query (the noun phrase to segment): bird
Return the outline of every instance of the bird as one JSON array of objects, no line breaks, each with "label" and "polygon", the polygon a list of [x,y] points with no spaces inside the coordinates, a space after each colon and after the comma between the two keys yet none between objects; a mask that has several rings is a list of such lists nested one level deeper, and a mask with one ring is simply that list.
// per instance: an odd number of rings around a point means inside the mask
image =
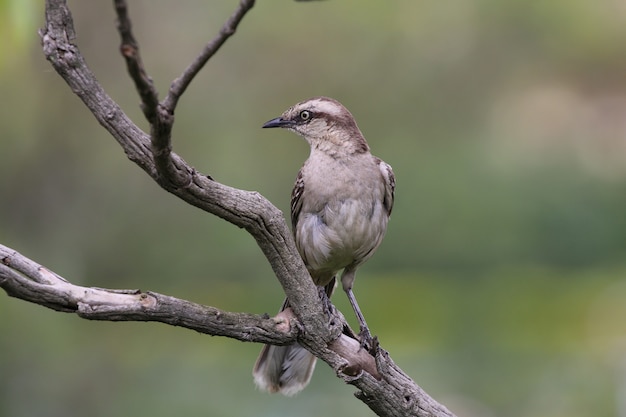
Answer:
[{"label": "bird", "polygon": [[[291,198],[291,214],[292,230],[296,246],[315,284],[330,297],[335,286],[336,276],[341,271],[341,283],[359,322],[360,328],[359,336],[362,346],[371,346],[372,337],[352,290],[357,268],[371,257],[383,240],[394,203],[395,177],[391,166],[372,154],[369,146],[350,111],[336,100],[328,97],[313,97],[292,106],[279,116],[266,122],[262,128],[283,128],[302,136],[310,146],[310,153],[297,175]],[[291,396],[302,390],[309,383],[317,358],[298,343],[285,346],[265,345],[256,361],[253,372],[254,381],[261,390]],[[289,307],[288,298],[283,304],[281,311]]]}]

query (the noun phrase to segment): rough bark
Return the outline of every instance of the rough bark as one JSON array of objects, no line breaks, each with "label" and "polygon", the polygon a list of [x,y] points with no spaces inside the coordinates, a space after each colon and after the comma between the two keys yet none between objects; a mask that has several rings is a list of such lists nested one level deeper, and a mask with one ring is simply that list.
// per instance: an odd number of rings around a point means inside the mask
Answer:
[{"label": "rough bark", "polygon": [[44,54],[54,68],[100,123],[117,141],[131,161],[139,166],[163,188],[186,202],[248,231],[255,239],[270,264],[290,301],[291,308],[273,318],[244,313],[227,312],[157,293],[134,290],[115,290],[77,286],[11,249],[0,245],[0,285],[9,295],[59,311],[75,313],[84,319],[118,321],[155,321],[191,329],[207,334],[225,336],[244,341],[288,345],[296,340],[332,367],[340,378],[358,388],[356,396],[380,416],[454,416],[448,410],[430,397],[393,362],[386,351],[378,345],[373,355],[361,348],[358,341],[349,336],[348,325],[339,311],[327,312],[295,247],[291,234],[281,212],[259,193],[236,189],[215,181],[209,176],[198,173],[173,151],[171,135],[175,108],[179,99],[198,72],[236,30],[238,24],[254,4],[254,0],[243,0],[215,38],[211,40],[181,75],[173,81],[166,97],[161,101],[142,63],[137,42],[134,38],[126,4],[124,0],[114,0],[121,40],[121,51],[142,102],[142,110],[151,127],[149,134],[138,128],[106,93],[91,72],[74,41],[75,36],[71,13],[64,0],[46,0],[46,25],[40,32]]}]

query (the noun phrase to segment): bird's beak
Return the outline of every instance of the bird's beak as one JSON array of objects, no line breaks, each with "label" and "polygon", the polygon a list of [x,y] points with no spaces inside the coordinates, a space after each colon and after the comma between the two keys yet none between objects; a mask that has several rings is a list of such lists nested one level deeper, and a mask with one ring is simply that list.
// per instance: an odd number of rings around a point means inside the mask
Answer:
[{"label": "bird's beak", "polygon": [[281,117],[279,117],[271,120],[270,120],[264,124],[263,124],[262,128],[269,128],[284,127],[288,127],[294,124],[291,120],[286,120]]}]

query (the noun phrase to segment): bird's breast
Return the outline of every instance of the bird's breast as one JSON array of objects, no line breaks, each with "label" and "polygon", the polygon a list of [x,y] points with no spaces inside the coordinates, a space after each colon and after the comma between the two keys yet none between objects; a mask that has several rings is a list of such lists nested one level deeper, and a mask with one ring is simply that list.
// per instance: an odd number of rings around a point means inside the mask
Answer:
[{"label": "bird's breast", "polygon": [[387,225],[387,216],[381,200],[352,198],[344,199],[330,199],[319,211],[305,212],[301,213],[295,232],[296,242],[299,250],[309,269],[323,271],[337,271],[349,265],[357,265],[367,260],[380,243],[385,233]]}]

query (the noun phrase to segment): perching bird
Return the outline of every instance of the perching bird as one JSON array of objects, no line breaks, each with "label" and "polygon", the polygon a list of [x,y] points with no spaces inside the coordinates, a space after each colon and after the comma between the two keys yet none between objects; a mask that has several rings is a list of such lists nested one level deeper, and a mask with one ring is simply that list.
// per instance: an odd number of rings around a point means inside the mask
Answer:
[{"label": "perching bird", "polygon": [[[324,97],[316,97],[299,103],[288,109],[279,117],[264,123],[263,128],[285,128],[303,137],[310,146],[310,155],[298,173],[291,199],[291,217],[296,246],[315,284],[325,288],[329,297],[335,285],[335,275],[342,270],[341,282],[359,321],[361,343],[371,343],[371,335],[352,291],[356,269],[371,257],[380,244],[386,231],[394,200],[395,179],[391,166],[370,153],[369,147],[350,112],[336,100]],[[253,369],[254,380],[258,387],[266,391],[292,395],[303,389],[310,380],[316,360],[314,356],[298,344],[284,346],[265,345]],[[287,299],[281,309],[289,306]]]}]

